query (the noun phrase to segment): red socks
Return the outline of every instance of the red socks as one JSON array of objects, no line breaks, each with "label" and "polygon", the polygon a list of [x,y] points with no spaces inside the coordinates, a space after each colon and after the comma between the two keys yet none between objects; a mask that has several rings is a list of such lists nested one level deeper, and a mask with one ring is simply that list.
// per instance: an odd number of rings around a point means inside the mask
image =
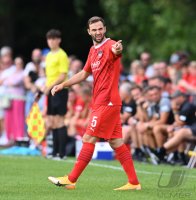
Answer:
[{"label": "red socks", "polygon": [[115,151],[117,158],[120,162],[123,167],[124,171],[125,171],[128,177],[129,183],[133,184],[134,185],[140,184],[139,183],[139,182],[137,178],[136,172],[135,171],[134,166],[131,155],[126,145],[124,143],[123,145],[115,149]]},{"label": "red socks", "polygon": [[[79,177],[90,161],[92,157],[94,151],[95,145],[91,143],[84,143],[81,150],[76,163],[70,174],[69,173],[68,177],[71,182],[76,182]],[[123,144],[123,145],[115,149],[115,151],[117,158],[120,162],[124,169],[128,177],[129,183],[130,183],[134,185],[140,184],[139,183],[134,167],[130,152],[129,151],[126,146],[126,145]]]},{"label": "red socks", "polygon": [[68,176],[68,179],[72,182],[76,182],[78,178],[81,174],[90,161],[92,157],[94,151],[95,145],[96,144],[88,143],[83,143],[83,145],[74,167],[71,172]]}]

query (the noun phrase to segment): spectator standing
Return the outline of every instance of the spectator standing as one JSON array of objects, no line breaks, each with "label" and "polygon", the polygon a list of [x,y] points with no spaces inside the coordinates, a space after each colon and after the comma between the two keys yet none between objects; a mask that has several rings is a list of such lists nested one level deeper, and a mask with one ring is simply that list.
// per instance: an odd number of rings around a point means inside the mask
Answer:
[{"label": "spectator standing", "polygon": [[41,62],[42,54],[40,49],[37,48],[32,51],[32,55],[31,57],[32,61],[26,64],[24,71],[24,83],[26,90],[26,97],[25,112],[25,116],[27,117],[29,113],[32,106],[34,100],[34,96],[38,89],[35,84],[36,81],[40,75],[41,71]]},{"label": "spectator standing", "polygon": [[196,61],[192,61],[192,63],[191,61],[188,67],[188,73],[186,77],[182,77],[184,78],[178,82],[178,86],[182,89],[181,90],[188,92],[192,97],[192,99],[191,99],[194,105],[196,105]]},{"label": "spectator standing", "polygon": [[16,57],[14,61],[15,63],[15,70],[14,70],[3,80],[3,84],[5,87],[7,92],[7,96],[10,102],[10,106],[6,109],[5,110],[5,128],[8,140],[13,140],[15,141],[24,137],[24,123],[25,121],[24,116],[24,112],[25,98],[24,94],[25,94],[23,82],[23,69],[24,65],[23,60],[21,57]]},{"label": "spectator standing", "polygon": [[130,68],[130,75],[128,75],[127,79],[131,82],[133,82],[137,84],[142,85],[142,83],[145,79],[146,81],[145,70],[145,69],[142,64],[139,60],[135,60],[131,63]]},{"label": "spectator standing", "polygon": [[83,67],[83,64],[81,60],[77,59],[73,59],[70,64],[69,69],[68,77],[70,78],[75,74],[79,72]]},{"label": "spectator standing", "polygon": [[146,77],[150,78],[151,77],[154,75],[154,70],[152,65],[151,64],[151,54],[148,52],[142,52],[140,55],[140,59],[141,63],[144,68],[146,72],[146,74],[145,72]]},{"label": "spectator standing", "polygon": [[7,140],[6,135],[4,131],[4,109],[8,107],[9,107],[9,99],[7,98],[7,94],[8,94],[6,89],[4,85],[3,86],[3,81],[15,70],[15,66],[13,64],[12,54],[12,50],[9,46],[5,46],[1,48],[0,53],[1,65],[0,82],[0,123],[2,135],[3,140],[2,143],[7,143]]}]

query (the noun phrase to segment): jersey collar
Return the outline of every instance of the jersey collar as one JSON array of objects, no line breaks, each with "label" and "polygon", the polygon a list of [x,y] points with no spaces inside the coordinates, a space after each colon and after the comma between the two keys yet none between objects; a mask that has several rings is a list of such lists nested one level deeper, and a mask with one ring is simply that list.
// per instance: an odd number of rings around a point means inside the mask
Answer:
[{"label": "jersey collar", "polygon": [[107,42],[109,39],[110,41],[110,38],[106,38],[105,40],[98,45],[94,46],[95,49],[97,49]]}]

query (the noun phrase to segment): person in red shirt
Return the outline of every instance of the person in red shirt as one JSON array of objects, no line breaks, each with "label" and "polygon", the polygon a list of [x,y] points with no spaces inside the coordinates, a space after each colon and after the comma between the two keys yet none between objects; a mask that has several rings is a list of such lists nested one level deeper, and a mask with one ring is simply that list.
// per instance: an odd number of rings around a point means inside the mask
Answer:
[{"label": "person in red shirt", "polygon": [[114,150],[116,155],[122,166],[128,178],[128,183],[120,188],[116,188],[115,190],[140,190],[141,186],[137,178],[133,163],[132,158],[127,148],[122,139],[122,130],[120,118],[121,102],[120,96],[118,90],[118,85],[120,70],[120,60],[123,47],[121,43],[121,40],[117,42],[109,38],[105,38],[106,28],[104,20],[100,17],[95,16],[88,20],[88,34],[92,37],[93,45],[90,50],[86,63],[82,71],[74,75],[71,79],[53,87],[51,93],[54,95],[65,87],[69,87],[86,79],[92,73],[94,81],[93,85],[92,110],[89,123],[86,132],[83,137],[83,145],[75,165],[70,173],[66,176],[57,178],[53,177],[48,177],[49,180],[56,185],[64,186],[68,189],[75,189],[76,183],[77,180],[90,161],[94,152],[95,144],[99,139],[104,139],[108,141],[110,145]]},{"label": "person in red shirt", "polygon": [[183,76],[183,79],[178,82],[179,89],[184,92],[188,92],[192,94],[195,94],[196,92],[196,61],[192,61],[188,66],[188,74],[187,74]]},{"label": "person in red shirt", "polygon": [[70,121],[69,126],[68,132],[69,136],[73,136],[77,138],[77,139],[81,139],[81,138],[84,134],[86,130],[86,128],[88,124],[90,113],[91,103],[91,89],[89,86],[85,85],[80,87],[82,88],[81,89],[76,101],[75,106],[74,104],[73,116],[70,117],[69,120]]}]

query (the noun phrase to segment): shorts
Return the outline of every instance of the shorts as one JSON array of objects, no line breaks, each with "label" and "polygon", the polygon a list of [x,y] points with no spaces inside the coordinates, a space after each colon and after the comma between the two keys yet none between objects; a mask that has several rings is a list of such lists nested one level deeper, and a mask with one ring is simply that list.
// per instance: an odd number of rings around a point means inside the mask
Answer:
[{"label": "shorts", "polygon": [[86,134],[100,138],[102,138],[106,140],[114,138],[122,138],[122,129],[121,125],[120,114],[121,106],[114,106],[96,105],[92,110],[89,123],[87,127]]},{"label": "shorts", "polygon": [[193,124],[187,127],[191,129],[193,135],[196,136],[196,123]]},{"label": "shorts", "polygon": [[67,110],[68,93],[68,89],[64,89],[55,94],[55,96],[52,96],[51,91],[48,96],[48,97],[47,114],[50,115],[59,115],[64,116],[66,114]]}]

